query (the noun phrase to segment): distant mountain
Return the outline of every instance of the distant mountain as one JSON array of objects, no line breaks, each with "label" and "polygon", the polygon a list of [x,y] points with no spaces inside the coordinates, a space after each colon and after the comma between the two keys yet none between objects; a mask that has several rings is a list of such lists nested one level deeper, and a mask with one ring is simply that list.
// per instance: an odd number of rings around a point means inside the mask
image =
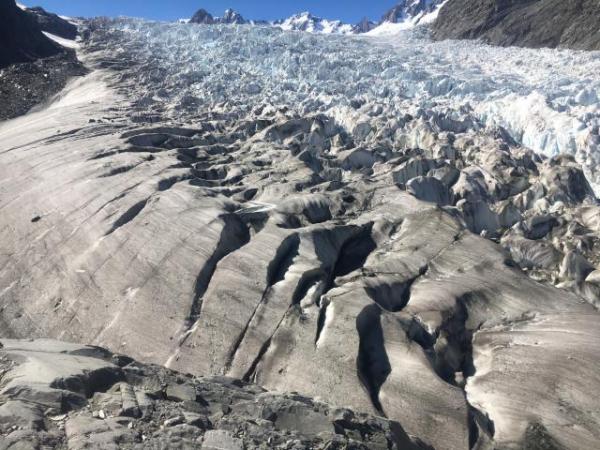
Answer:
[{"label": "distant mountain", "polygon": [[179,22],[185,23],[206,24],[231,24],[242,25],[246,24],[260,26],[268,26],[272,23],[261,20],[247,20],[238,12],[232,9],[226,9],[222,17],[213,17],[210,13],[203,9],[199,9],[190,20],[180,18]]},{"label": "distant mountain", "polygon": [[355,25],[353,27],[353,33],[358,34],[366,33],[372,30],[377,27],[377,23],[373,22],[366,17],[359,22]]},{"label": "distant mountain", "polygon": [[[189,22],[200,24],[250,24],[276,27],[289,31],[301,31],[310,33],[329,34],[360,34],[372,32],[376,34],[381,34],[391,31],[395,31],[399,28],[408,28],[425,23],[432,23],[440,7],[447,0],[400,0],[398,4],[386,12],[379,23],[374,22],[365,17],[358,23],[353,25],[345,23],[339,20],[332,20],[319,17],[307,12],[303,12],[284,19],[271,22],[246,20],[237,12],[231,9],[227,9],[221,18],[215,18],[204,9],[200,9]],[[394,24],[391,28],[388,24]]]},{"label": "distant mountain", "polygon": [[481,39],[491,44],[505,46],[544,47],[563,47],[584,50],[600,50],[600,10],[598,0],[547,0],[525,1],[487,0],[450,0],[440,10],[439,17],[433,27],[434,37],[438,39]]},{"label": "distant mountain", "polygon": [[273,25],[285,30],[292,31],[302,31],[311,33],[334,34],[352,34],[354,28],[351,24],[346,24],[338,20],[330,20],[318,17],[313,15],[309,12],[304,12],[293,16],[284,20],[274,22]]},{"label": "distant mountain", "polygon": [[189,21],[189,23],[200,24],[214,24],[216,23],[214,18],[209,12],[204,9],[199,9],[192,17]]},{"label": "distant mountain", "polygon": [[222,18],[218,19],[217,18],[218,22],[226,24],[244,24],[248,23],[238,12],[232,9],[227,9],[224,14]]},{"label": "distant mountain", "polygon": [[301,13],[288,18],[271,22],[262,20],[247,20],[239,13],[232,9],[227,9],[224,13],[222,17],[214,17],[207,10],[199,9],[189,21],[189,23],[200,24],[235,24],[240,25],[247,24],[259,26],[271,26],[290,31],[301,31],[313,33],[334,34],[347,34],[356,33],[363,29],[370,30],[375,25],[371,22],[361,23],[355,26],[343,23],[338,20],[331,20],[325,19],[315,16],[308,12]]}]

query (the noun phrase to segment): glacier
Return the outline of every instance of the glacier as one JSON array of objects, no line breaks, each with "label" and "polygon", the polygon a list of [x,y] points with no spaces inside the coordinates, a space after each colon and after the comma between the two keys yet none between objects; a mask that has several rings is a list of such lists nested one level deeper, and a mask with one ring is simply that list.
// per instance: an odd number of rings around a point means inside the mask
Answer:
[{"label": "glacier", "polygon": [[[430,42],[425,28],[398,31],[386,36],[316,36],[248,26],[189,27],[185,25],[124,20],[115,22],[114,33],[123,33],[127,40],[119,39],[118,52],[137,51],[152,52],[156,58],[149,73],[140,73],[140,83],[145,89],[156,88],[145,93],[145,101],[166,103],[174,115],[186,109],[187,102],[212,107],[223,102],[263,104],[275,109],[282,107],[293,108],[299,115],[308,112],[334,112],[349,128],[362,120],[353,103],[372,105],[373,114],[391,126],[398,116],[429,110],[470,121],[476,127],[502,127],[518,143],[549,157],[562,153],[573,154],[585,168],[590,180],[597,186],[600,179],[596,164],[600,158],[599,146],[600,106],[597,100],[600,87],[600,53],[545,49],[539,50],[491,47],[482,43],[458,41]],[[147,82],[156,69],[165,73],[164,81],[158,85]]]},{"label": "glacier", "polygon": [[[0,126],[0,324],[15,338],[46,337],[88,343],[198,377],[227,376],[280,392],[293,392],[352,410],[387,417],[412,439],[416,449],[531,448],[541,441],[559,448],[593,448],[598,439],[600,327],[600,205],[577,160],[583,164],[590,181],[598,180],[598,53],[498,48],[475,42],[432,42],[423,27],[376,36],[308,33],[239,24],[200,25],[100,18],[81,21],[82,38],[75,51],[90,73],[73,81],[49,104]],[[326,441],[316,446],[283,443],[273,448],[332,448]],[[231,415],[212,415],[219,426],[226,426]],[[383,438],[379,448],[399,448]],[[349,411],[333,416],[347,422]]]}]

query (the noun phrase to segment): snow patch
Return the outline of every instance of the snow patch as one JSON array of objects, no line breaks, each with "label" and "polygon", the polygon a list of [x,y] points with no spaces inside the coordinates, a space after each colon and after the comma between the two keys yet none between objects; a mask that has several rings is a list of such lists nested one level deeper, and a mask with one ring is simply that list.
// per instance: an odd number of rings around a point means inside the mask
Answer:
[{"label": "snow patch", "polygon": [[403,19],[395,23],[387,21],[381,24],[365,34],[371,36],[391,36],[407,30],[413,29],[417,26],[428,25],[433,23],[437,18],[440,10],[448,0],[446,0],[439,4],[431,11],[423,10],[415,15],[406,15]]},{"label": "snow patch", "polygon": [[392,36],[413,28],[412,24],[404,22],[396,23],[389,22],[385,22],[380,25],[376,27],[372,30],[364,34],[366,36]]},{"label": "snow patch", "polygon": [[62,15],[57,16],[64,20],[74,25],[78,25],[78,20],[72,17],[63,15]]},{"label": "snow patch", "polygon": [[50,39],[54,41],[60,45],[66,48],[75,49],[79,49],[81,45],[77,42],[73,40],[69,40],[53,34],[47,32],[43,32],[44,35]]},{"label": "snow patch", "polygon": [[441,3],[431,12],[423,14],[420,19],[416,25],[421,25],[432,24],[437,18],[441,9],[448,1],[449,0],[445,0]]}]

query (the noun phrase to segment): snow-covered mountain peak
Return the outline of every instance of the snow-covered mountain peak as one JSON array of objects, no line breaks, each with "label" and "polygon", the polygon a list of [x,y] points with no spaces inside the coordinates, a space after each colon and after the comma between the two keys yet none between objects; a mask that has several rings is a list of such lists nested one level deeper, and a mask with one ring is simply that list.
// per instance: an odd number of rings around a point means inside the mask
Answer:
[{"label": "snow-covered mountain peak", "polygon": [[382,18],[379,26],[368,33],[372,35],[385,35],[412,28],[418,25],[423,25],[433,23],[437,17],[440,9],[448,0],[399,0],[399,3],[388,11]]},{"label": "snow-covered mountain peak", "polygon": [[399,0],[398,4],[386,12],[382,18],[382,22],[386,22],[397,23],[415,19],[422,17],[436,10],[441,4],[445,3],[446,0]]},{"label": "snow-covered mountain peak", "polygon": [[230,8],[229,8],[227,9],[226,9],[223,16],[220,20],[221,23],[234,24],[244,24],[248,22],[243,18],[241,14],[234,10]]},{"label": "snow-covered mountain peak", "polygon": [[247,20],[238,12],[230,8],[226,9],[222,17],[214,17],[204,9],[199,10],[190,21],[199,24],[248,24],[266,26],[274,26],[287,31],[301,31],[310,33],[329,34],[359,34],[368,33],[377,35],[386,34],[392,34],[398,31],[434,21],[440,8],[448,0],[398,0],[400,1],[383,16],[379,24],[372,22],[367,18],[354,25],[345,23],[340,20],[332,20],[319,17],[308,11],[301,12],[290,17],[272,22],[263,21]]},{"label": "snow-covered mountain peak", "polygon": [[244,24],[248,23],[242,16],[241,14],[234,10],[229,8],[230,9],[226,9],[222,17],[214,17],[207,11],[203,9],[198,10],[194,15],[188,22],[199,24]]},{"label": "snow-covered mountain peak", "polygon": [[284,30],[293,31],[301,31],[313,33],[332,34],[349,34],[353,32],[353,25],[343,23],[339,20],[329,20],[315,16],[309,12],[305,11],[290,17],[284,20],[275,22],[274,25],[279,27]]}]

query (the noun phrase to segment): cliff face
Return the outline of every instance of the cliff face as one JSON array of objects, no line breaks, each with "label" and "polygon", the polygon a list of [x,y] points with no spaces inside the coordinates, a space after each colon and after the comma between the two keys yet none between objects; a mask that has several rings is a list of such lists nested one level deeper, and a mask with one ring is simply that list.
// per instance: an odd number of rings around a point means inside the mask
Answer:
[{"label": "cliff face", "polygon": [[36,59],[52,56],[62,52],[62,48],[43,35],[35,19],[29,14],[17,7],[14,0],[0,0],[0,68],[14,63],[29,62]]},{"label": "cliff face", "polygon": [[480,39],[493,45],[508,46],[566,48],[585,50],[600,50],[600,9],[596,0],[449,0],[441,9],[437,20],[433,26],[433,34],[436,39]]}]

